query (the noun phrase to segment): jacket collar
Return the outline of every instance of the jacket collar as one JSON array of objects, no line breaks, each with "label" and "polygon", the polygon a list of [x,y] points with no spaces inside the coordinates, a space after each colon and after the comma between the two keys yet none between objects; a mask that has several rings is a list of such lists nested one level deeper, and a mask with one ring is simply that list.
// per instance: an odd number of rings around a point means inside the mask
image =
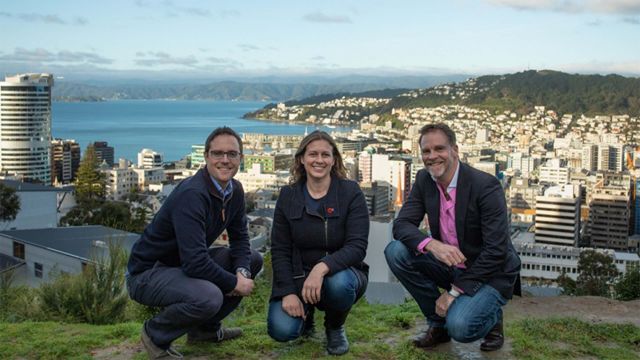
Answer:
[{"label": "jacket collar", "polygon": [[[211,179],[210,175],[207,170],[206,166],[200,169],[199,169],[195,176],[201,176],[210,195],[211,195],[222,200],[224,199],[223,194],[217,189],[215,185]],[[226,200],[228,200],[232,197],[234,192],[237,187],[236,180],[232,178],[230,181],[232,182],[233,190]]]},{"label": "jacket collar", "polygon": [[[340,216],[340,211],[338,204],[338,188],[340,179],[332,175],[331,178],[331,183],[326,198],[324,215],[328,218],[335,218]],[[293,185],[294,192],[290,215],[292,219],[301,218],[305,209],[305,202],[303,186],[306,186],[306,182],[300,182]],[[306,210],[310,215],[323,216],[314,211]]]}]

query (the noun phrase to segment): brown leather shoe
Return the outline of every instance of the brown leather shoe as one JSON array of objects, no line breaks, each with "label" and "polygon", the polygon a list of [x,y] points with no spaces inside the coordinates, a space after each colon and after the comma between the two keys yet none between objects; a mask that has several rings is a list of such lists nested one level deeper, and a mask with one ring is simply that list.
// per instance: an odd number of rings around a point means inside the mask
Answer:
[{"label": "brown leather shoe", "polygon": [[495,325],[485,337],[483,342],[481,343],[480,348],[483,351],[494,351],[499,349],[503,346],[504,342],[503,324],[502,320]]},{"label": "brown leather shoe", "polygon": [[451,339],[446,328],[442,327],[429,327],[428,329],[417,336],[413,341],[414,346],[421,348],[432,348],[439,344],[449,342]]}]

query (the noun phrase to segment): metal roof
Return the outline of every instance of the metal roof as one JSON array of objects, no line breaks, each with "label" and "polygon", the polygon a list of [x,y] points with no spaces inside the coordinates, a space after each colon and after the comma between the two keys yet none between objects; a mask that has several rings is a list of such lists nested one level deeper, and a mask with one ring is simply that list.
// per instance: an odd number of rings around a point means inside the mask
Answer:
[{"label": "metal roof", "polygon": [[27,244],[47,249],[56,252],[87,260],[91,260],[92,256],[105,254],[105,250],[107,250],[109,242],[114,241],[119,241],[128,253],[134,242],[138,239],[140,235],[98,225],[90,225],[88,226],[81,226],[35,229],[0,231],[0,236],[12,239]]}]

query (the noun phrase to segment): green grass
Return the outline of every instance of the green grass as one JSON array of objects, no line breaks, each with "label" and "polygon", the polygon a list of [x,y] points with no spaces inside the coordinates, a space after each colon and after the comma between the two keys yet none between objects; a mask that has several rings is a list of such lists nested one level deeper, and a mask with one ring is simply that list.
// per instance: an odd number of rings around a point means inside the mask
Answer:
[{"label": "green grass", "polygon": [[[137,320],[114,325],[97,325],[51,322],[0,323],[0,359],[88,359],[94,356],[145,359],[146,355],[139,344],[139,335],[142,324],[139,313]],[[506,336],[511,342],[512,351],[503,350],[499,357],[529,359],[560,359],[585,358],[612,359],[637,359],[640,355],[640,328],[630,325],[590,324],[577,319],[526,319],[505,323]],[[258,280],[255,295],[243,300],[242,304],[225,322],[225,326],[240,326],[244,331],[244,336],[235,340],[219,344],[187,345],[184,336],[176,341],[177,348],[188,357],[238,359],[306,359],[331,358],[326,354],[322,312],[316,311],[316,335],[289,343],[276,343],[266,333],[266,312],[270,288],[266,280]],[[346,328],[351,347],[349,353],[340,359],[455,359],[455,354],[449,354],[443,351],[429,352],[414,348],[410,343],[410,338],[417,332],[416,325],[422,326],[425,322],[416,304],[412,301],[396,306],[369,304],[361,300],[353,309],[347,321]]]},{"label": "green grass", "polygon": [[513,355],[518,358],[525,359],[565,359],[570,358],[625,359],[640,359],[640,328],[627,324],[592,324],[571,318],[545,319],[544,320],[528,319],[521,320],[510,326],[507,335],[512,337]]}]

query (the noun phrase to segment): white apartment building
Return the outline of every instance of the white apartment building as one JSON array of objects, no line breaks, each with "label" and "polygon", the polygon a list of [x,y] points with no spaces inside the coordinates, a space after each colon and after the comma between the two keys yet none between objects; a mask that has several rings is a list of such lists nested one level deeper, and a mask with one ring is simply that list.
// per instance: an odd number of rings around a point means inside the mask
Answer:
[{"label": "white apartment building", "polygon": [[391,205],[399,198],[403,200],[407,197],[411,184],[411,162],[407,159],[391,159],[388,154],[373,154],[371,166],[371,182],[377,181],[381,185],[387,185],[390,189],[388,196]]},{"label": "white apartment building", "polygon": [[133,171],[136,173],[138,189],[142,191],[148,190],[150,184],[158,184],[162,183],[165,179],[165,170],[161,167],[150,167],[148,168],[133,168]]},{"label": "white apartment building", "polygon": [[22,74],[4,78],[6,79],[0,83],[0,173],[15,174],[25,179],[38,180],[46,184],[51,184],[52,180],[51,173],[51,90],[53,86],[53,76],[49,74]]},{"label": "white apartment building", "polygon": [[290,173],[287,171],[276,171],[272,173],[263,173],[261,164],[255,162],[250,169],[245,169],[245,171],[237,173],[234,178],[241,182],[245,192],[249,192],[262,189],[266,190],[279,191],[281,187],[288,184]]},{"label": "white apartment building", "polygon": [[134,169],[129,167],[119,167],[111,169],[101,169],[101,173],[105,174],[106,184],[106,190],[107,198],[113,200],[121,200],[127,195],[131,193],[133,189],[138,189],[138,176]]},{"label": "white apartment building", "polygon": [[163,162],[163,157],[161,153],[156,152],[153,150],[144,148],[138,153],[137,160],[138,168],[152,168],[161,167]]},{"label": "white apartment building", "polygon": [[581,164],[582,168],[591,171],[596,171],[598,168],[598,145],[587,145],[582,147],[582,159]]},{"label": "white apartment building", "polygon": [[370,183],[372,174],[371,170],[372,166],[372,154],[366,151],[364,151],[359,153],[358,160],[358,181],[364,183]]},{"label": "white apartment building", "polygon": [[507,163],[507,168],[512,169],[519,172],[522,177],[529,177],[531,173],[540,163],[540,159],[531,157],[520,152],[516,152],[509,155]]},{"label": "white apartment building", "polygon": [[604,144],[602,145],[598,145],[598,163],[597,170],[602,171],[609,171],[620,172],[623,170],[624,154],[624,146],[621,144]]},{"label": "white apartment building", "polygon": [[570,181],[570,175],[569,168],[565,166],[562,166],[560,159],[553,159],[548,161],[545,165],[539,167],[539,182],[544,183],[558,185],[568,184]]},{"label": "white apartment building", "polygon": [[520,273],[523,278],[537,279],[556,280],[564,271],[571,279],[576,280],[579,274],[578,269],[578,264],[580,253],[586,250],[594,250],[612,257],[615,265],[618,271],[623,274],[635,266],[640,266],[640,258],[637,254],[621,252],[616,252],[610,249],[603,249],[583,248],[567,246],[543,244],[537,244],[526,240],[527,233],[521,233],[513,242],[514,246],[520,257],[522,264]]},{"label": "white apartment building", "polygon": [[540,243],[573,246],[577,246],[580,232],[580,207],[579,186],[575,185],[563,185],[547,188],[543,196],[536,196],[535,217],[535,242]]}]

